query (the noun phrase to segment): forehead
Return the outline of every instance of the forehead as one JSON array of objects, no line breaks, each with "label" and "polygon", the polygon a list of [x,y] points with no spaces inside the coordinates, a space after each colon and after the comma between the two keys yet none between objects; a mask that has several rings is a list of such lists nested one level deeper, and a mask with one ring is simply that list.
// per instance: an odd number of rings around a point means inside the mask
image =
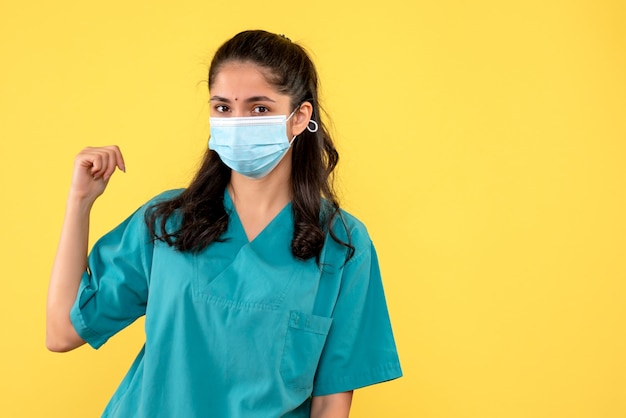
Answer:
[{"label": "forehead", "polygon": [[225,63],[221,66],[214,76],[212,84],[210,87],[211,94],[226,97],[239,97],[263,94],[263,95],[284,96],[272,85],[268,82],[267,75],[267,70],[253,63],[236,61]]}]

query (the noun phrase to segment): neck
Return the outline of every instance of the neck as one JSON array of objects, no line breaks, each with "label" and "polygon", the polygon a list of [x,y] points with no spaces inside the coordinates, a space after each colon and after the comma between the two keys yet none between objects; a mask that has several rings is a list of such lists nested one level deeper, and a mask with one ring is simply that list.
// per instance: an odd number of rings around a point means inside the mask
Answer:
[{"label": "neck", "polygon": [[283,208],[291,199],[290,170],[290,155],[286,155],[276,168],[266,176],[260,179],[252,179],[244,176],[233,171],[228,189],[237,210],[240,211],[263,213],[274,212]]}]

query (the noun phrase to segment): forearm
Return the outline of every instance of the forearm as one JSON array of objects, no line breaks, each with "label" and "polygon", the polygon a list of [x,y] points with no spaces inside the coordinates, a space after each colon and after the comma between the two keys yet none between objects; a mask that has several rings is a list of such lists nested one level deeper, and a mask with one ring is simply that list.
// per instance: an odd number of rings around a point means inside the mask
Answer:
[{"label": "forearm", "polygon": [[66,212],[58,247],[51,274],[48,292],[47,308],[46,341],[47,347],[52,351],[68,351],[85,343],[77,334],[70,320],[70,312],[75,300],[82,275],[86,269],[89,228],[89,215],[93,203],[86,199],[74,196],[70,193],[67,203]]},{"label": "forearm", "polygon": [[353,392],[349,391],[330,395],[313,397],[311,407],[310,418],[347,418],[349,415]]},{"label": "forearm", "polygon": [[117,168],[126,171],[123,158],[117,146],[89,147],[81,151],[75,159],[73,176],[66,208],[66,212],[56,256],[53,266],[49,285],[47,305],[46,340],[47,347],[52,351],[69,351],[85,343],[76,332],[70,319],[70,311],[75,301],[81,278],[86,269],[89,231],[89,215],[94,202],[104,191],[110,178]]}]

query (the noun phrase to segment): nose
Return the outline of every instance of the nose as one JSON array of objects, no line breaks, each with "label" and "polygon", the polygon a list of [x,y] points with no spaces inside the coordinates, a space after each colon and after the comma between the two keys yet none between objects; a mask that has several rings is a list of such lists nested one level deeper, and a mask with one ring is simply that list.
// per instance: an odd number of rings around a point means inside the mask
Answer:
[{"label": "nose", "polygon": [[231,103],[231,113],[232,117],[241,117],[246,116],[245,111],[246,110],[242,103],[236,98],[235,98],[233,103]]}]

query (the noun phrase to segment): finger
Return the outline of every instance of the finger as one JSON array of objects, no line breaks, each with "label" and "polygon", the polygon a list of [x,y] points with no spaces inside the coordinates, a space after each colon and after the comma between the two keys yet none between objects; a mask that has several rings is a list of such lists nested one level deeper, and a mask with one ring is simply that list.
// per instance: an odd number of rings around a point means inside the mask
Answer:
[{"label": "finger", "polygon": [[103,152],[106,153],[106,163],[107,165],[103,175],[104,180],[108,180],[112,176],[118,166],[123,172],[125,169],[123,158],[121,152],[117,146],[109,146],[103,148]]},{"label": "finger", "polygon": [[121,151],[118,146],[111,146],[110,148],[113,152],[115,156],[116,164],[119,169],[124,172],[126,172],[126,169],[124,159],[122,154]]},{"label": "finger", "polygon": [[87,148],[81,151],[77,157],[77,159],[81,167],[84,167],[92,177],[97,177],[98,173],[102,170],[102,161],[100,157],[95,150],[90,148]]},{"label": "finger", "polygon": [[106,150],[106,151],[103,155],[103,162],[104,164],[102,176],[105,181],[108,181],[115,171],[117,166],[117,160],[115,155],[110,150]]},{"label": "finger", "polygon": [[108,168],[109,162],[108,163],[109,158],[107,153],[100,150],[94,150],[92,154],[93,164],[92,168],[91,173],[94,179],[97,179],[105,176]]},{"label": "finger", "polygon": [[119,149],[117,146],[107,146],[105,147],[88,147],[81,151],[77,157],[79,164],[87,170],[93,179],[99,179],[101,178],[106,181],[112,176],[118,166],[121,170],[125,170],[125,166],[123,158]]}]

